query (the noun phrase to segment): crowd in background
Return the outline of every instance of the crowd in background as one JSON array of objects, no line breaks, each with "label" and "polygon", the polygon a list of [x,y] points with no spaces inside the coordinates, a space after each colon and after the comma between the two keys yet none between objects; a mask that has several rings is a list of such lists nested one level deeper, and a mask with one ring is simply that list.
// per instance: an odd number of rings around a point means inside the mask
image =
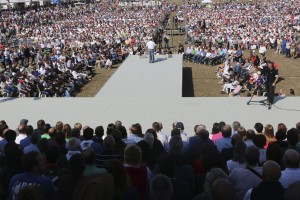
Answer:
[{"label": "crowd in background", "polygon": [[30,126],[27,119],[22,119],[16,129],[10,127],[4,120],[0,120],[0,161],[1,199],[19,200],[28,199],[56,199],[60,200],[74,199],[141,200],[145,199],[154,200],[187,200],[192,199],[196,200],[243,199],[262,199],[295,200],[299,198],[300,178],[300,122],[294,127],[286,127],[285,123],[280,123],[275,127],[269,124],[256,123],[253,128],[246,129],[237,120],[230,125],[223,122],[214,123],[211,130],[207,130],[206,126],[201,124],[194,125],[194,133],[186,133],[183,122],[173,122],[171,133],[165,133],[161,122],[154,122],[145,132],[139,123],[132,124],[128,129],[123,126],[121,121],[117,121],[108,125],[105,131],[102,125],[94,128],[77,123],[73,126],[59,121],[55,124],[49,124],[43,120],[39,120],[36,127]]},{"label": "crowd in background", "polygon": [[84,84],[88,82],[94,74],[93,67],[97,66],[109,69],[114,64],[120,63],[130,54],[145,53],[145,44],[151,37],[155,37],[161,24],[167,19],[168,12],[174,8],[174,5],[166,3],[146,7],[144,6],[121,7],[110,3],[96,3],[83,3],[78,6],[72,4],[68,4],[45,7],[38,7],[34,9],[5,11],[1,11],[0,34],[0,59],[1,81],[1,94],[5,96],[36,96],[40,95],[49,96],[74,96]]}]

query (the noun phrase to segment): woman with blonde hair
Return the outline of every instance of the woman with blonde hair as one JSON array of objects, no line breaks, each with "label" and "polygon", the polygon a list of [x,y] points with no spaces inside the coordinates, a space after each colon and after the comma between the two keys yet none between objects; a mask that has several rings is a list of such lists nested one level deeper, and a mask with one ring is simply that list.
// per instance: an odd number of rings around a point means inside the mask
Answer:
[{"label": "woman with blonde hair", "polygon": [[264,135],[265,135],[267,140],[266,144],[264,148],[267,148],[269,143],[271,143],[276,142],[276,138],[274,134],[274,129],[272,125],[271,124],[267,124],[264,129]]}]

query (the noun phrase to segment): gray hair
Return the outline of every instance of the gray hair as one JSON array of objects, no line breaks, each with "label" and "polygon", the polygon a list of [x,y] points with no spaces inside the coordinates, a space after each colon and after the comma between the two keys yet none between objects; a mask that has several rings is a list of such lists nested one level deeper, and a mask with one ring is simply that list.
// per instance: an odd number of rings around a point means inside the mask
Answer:
[{"label": "gray hair", "polygon": [[66,146],[67,149],[71,151],[74,151],[79,150],[80,144],[80,140],[77,138],[74,137],[70,138]]},{"label": "gray hair", "polygon": [[154,142],[154,137],[152,133],[148,132],[146,132],[144,136],[144,140],[152,147]]}]

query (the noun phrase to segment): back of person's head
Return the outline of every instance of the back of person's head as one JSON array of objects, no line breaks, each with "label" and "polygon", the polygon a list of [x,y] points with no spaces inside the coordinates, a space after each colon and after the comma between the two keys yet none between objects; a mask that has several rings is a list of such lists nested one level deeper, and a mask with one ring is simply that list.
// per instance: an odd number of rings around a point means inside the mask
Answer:
[{"label": "back of person's head", "polygon": [[242,164],[243,162],[244,164],[246,159],[245,152],[247,147],[245,143],[243,141],[239,141],[234,145],[233,150],[233,156],[232,160],[235,161],[236,161]]},{"label": "back of person's head", "polygon": [[125,164],[134,165],[140,165],[142,161],[142,152],[139,146],[132,144],[134,145],[130,145],[126,146],[124,153],[124,160]]},{"label": "back of person's head", "polygon": [[155,141],[157,138],[157,132],[152,128],[148,129],[147,129],[146,133],[151,133],[153,136]]},{"label": "back of person's head", "polygon": [[45,124],[45,121],[41,119],[41,121],[40,119],[37,123],[37,128],[39,129],[43,129]]},{"label": "back of person's head", "polygon": [[69,124],[65,124],[64,123],[62,132],[64,133],[65,137],[66,138],[70,138],[71,136],[71,130],[72,130],[70,125]]},{"label": "back of person's head", "polygon": [[296,128],[298,131],[299,133],[300,131],[300,122],[299,122],[297,123],[296,124]]},{"label": "back of person's head", "polygon": [[45,157],[48,163],[52,164],[56,164],[59,158],[60,154],[59,155],[59,150],[58,146],[54,145],[50,145],[45,154]]},{"label": "back of person's head", "polygon": [[176,136],[180,136],[181,134],[180,135],[180,130],[175,128],[176,129],[172,129],[171,133],[171,137]]},{"label": "back of person's head", "polygon": [[218,178],[212,185],[212,200],[232,200],[236,199],[236,197],[235,190],[233,186],[228,180],[223,178]]},{"label": "back of person's head", "polygon": [[5,160],[7,167],[15,167],[19,168],[21,164],[21,158],[23,154],[22,150],[18,147],[20,146],[15,143],[16,142],[8,142],[5,146],[4,148]]},{"label": "back of person's head", "polygon": [[57,145],[61,146],[65,146],[66,141],[65,138],[65,134],[62,132],[58,132],[55,136],[55,140],[57,144]]},{"label": "back of person's head", "polygon": [[253,139],[253,142],[256,146],[257,147],[260,149],[263,149],[266,144],[267,140],[265,135],[259,134],[257,135],[255,135]]},{"label": "back of person's head", "polygon": [[267,160],[271,160],[276,162],[280,165],[282,165],[282,150],[280,146],[276,143],[270,143],[267,148],[266,152],[266,156]]},{"label": "back of person's head", "polygon": [[51,138],[54,138],[56,136],[57,132],[55,128],[49,128],[48,133]]},{"label": "back of person's head", "polygon": [[265,129],[264,133],[267,138],[274,138],[274,129],[272,125],[271,124],[267,124],[265,127]]},{"label": "back of person's head", "polygon": [[287,168],[299,168],[300,158],[299,153],[296,151],[292,149],[288,149],[288,151],[287,149],[284,155],[284,159],[285,165]]},{"label": "back of person's head", "polygon": [[85,169],[85,161],[82,155],[80,154],[74,154],[74,156],[73,154],[69,160],[69,168],[71,172],[74,176],[81,176]]},{"label": "back of person's head", "polygon": [[252,129],[248,129],[246,132],[245,140],[252,140],[254,138],[255,134],[254,130]]},{"label": "back of person's head", "polygon": [[285,132],[286,133],[287,132],[287,128],[285,124],[283,123],[279,123],[277,127],[277,130],[281,130]]},{"label": "back of person's head", "polygon": [[262,133],[263,129],[263,124],[258,122],[258,124],[257,122],[254,126],[255,131],[256,129],[256,132],[261,133]]},{"label": "back of person's head", "polygon": [[218,124],[217,122],[213,124],[212,130],[212,134],[216,134],[220,132],[219,126],[219,122]]},{"label": "back of person's head", "polygon": [[102,138],[104,135],[104,130],[103,126],[97,126],[95,129],[95,133],[96,137]]},{"label": "back of person's head", "polygon": [[278,181],[281,175],[281,169],[280,164],[279,166],[276,162],[269,160],[263,164],[262,175],[264,181]]},{"label": "back of person's head", "polygon": [[88,165],[93,165],[95,161],[96,155],[94,150],[90,148],[87,148],[82,154],[83,158],[84,156],[85,164]]},{"label": "back of person's head", "polygon": [[240,126],[237,130],[237,132],[240,136],[242,140],[243,138],[243,141],[246,136],[247,131],[246,130],[244,127]]},{"label": "back of person's head", "polygon": [[148,132],[146,132],[144,136],[144,141],[145,141],[150,145],[148,146],[152,147],[154,142],[154,137],[152,133]]},{"label": "back of person's head", "polygon": [[230,125],[224,125],[221,130],[222,134],[222,135],[224,138],[228,138],[231,137],[232,131],[232,129]]},{"label": "back of person's head", "polygon": [[93,138],[94,130],[92,128],[88,127],[89,128],[85,128],[83,131],[83,139],[86,140],[92,140]]},{"label": "back of person's head", "polygon": [[112,150],[114,149],[115,141],[114,137],[111,135],[107,135],[103,141],[103,146],[104,150]]},{"label": "back of person's head", "polygon": [[33,133],[33,127],[31,125],[27,125],[29,126],[26,126],[25,131],[27,136],[31,136]]},{"label": "back of person's head", "polygon": [[41,154],[47,153],[45,152],[47,151],[49,147],[49,143],[48,139],[44,138],[41,138],[38,142],[37,146]]},{"label": "back of person's head", "polygon": [[44,133],[48,133],[48,132],[51,127],[51,125],[47,123],[48,124],[44,124],[43,129]]},{"label": "back of person's head", "polygon": [[82,128],[82,124],[78,122],[74,124],[74,128],[79,129],[80,132]]},{"label": "back of person's head", "polygon": [[171,138],[169,144],[169,152],[171,153],[178,154],[176,153],[180,154],[182,153],[183,147],[182,138],[180,136],[176,135],[172,137]]},{"label": "back of person's head", "polygon": [[277,141],[284,141],[286,139],[287,135],[286,136],[286,131],[285,131],[282,129],[278,129],[275,135]]},{"label": "back of person's head", "polygon": [[298,141],[298,137],[299,133],[297,129],[293,128],[291,130],[290,128],[287,132],[287,141],[290,146],[292,146],[292,147],[297,145]]},{"label": "back of person's head", "polygon": [[39,152],[33,151],[23,155],[23,156],[21,161],[23,170],[27,172],[37,172],[40,168],[41,164],[40,161],[40,157]]},{"label": "back of person's head", "polygon": [[225,127],[226,123],[224,121],[220,121],[222,122],[218,123],[219,127],[220,132],[221,131],[224,125]]},{"label": "back of person's head", "polygon": [[241,126],[240,122],[236,121],[234,121],[232,125],[232,129],[235,131],[239,130],[237,129],[241,127]]},{"label": "back of person's head", "polygon": [[161,130],[160,127],[159,123],[157,122],[153,122],[152,127],[156,132],[157,130],[157,132]]},{"label": "back of person's head", "polygon": [[167,176],[161,174],[157,174],[159,175],[155,175],[151,180],[150,185],[150,199],[153,200],[170,200],[172,199],[173,191],[172,184],[170,180]]},{"label": "back of person's head", "polygon": [[300,181],[296,181],[298,182],[295,182],[289,185],[287,189],[286,190],[284,197],[285,200],[299,200],[300,192]]},{"label": "back of person's head", "polygon": [[62,132],[63,128],[63,122],[59,121],[58,121],[56,124],[55,128],[57,132]]},{"label": "back of person's head", "polygon": [[256,166],[258,164],[259,160],[260,153],[258,148],[257,147],[252,145],[252,146],[247,147],[245,154],[246,156],[246,162],[248,166]]},{"label": "back of person's head", "polygon": [[240,135],[238,134],[234,134],[231,138],[231,142],[232,146],[236,146],[235,145],[238,141],[242,141],[242,139]]},{"label": "back of person's head", "polygon": [[212,168],[211,170],[206,173],[204,185],[203,184],[204,188],[204,191],[208,193],[209,194],[211,194],[212,186],[215,181],[220,178],[228,179],[228,175],[220,168]]},{"label": "back of person's head", "polygon": [[119,130],[115,129],[116,130],[112,130],[111,135],[111,137],[112,135],[116,143],[122,142],[123,137],[121,132]]},{"label": "back of person's head", "polygon": [[80,148],[80,140],[78,138],[74,137],[72,137],[72,139],[71,137],[67,143],[66,148],[71,151],[78,151]]},{"label": "back of person's head", "polygon": [[9,129],[5,131],[4,137],[7,141],[8,142],[14,142],[16,138],[17,134],[16,133],[14,130]]},{"label": "back of person's head", "polygon": [[106,132],[107,135],[109,135],[113,132],[112,131],[116,129],[116,128],[115,124],[111,123],[109,124],[108,124]]},{"label": "back of person's head", "polygon": [[36,133],[34,133],[31,138],[31,143],[36,145],[36,143],[37,145],[40,139],[40,134]]},{"label": "back of person's head", "polygon": [[197,134],[199,137],[201,141],[207,141],[209,138],[209,132],[205,129],[201,129],[198,131],[197,129]]}]

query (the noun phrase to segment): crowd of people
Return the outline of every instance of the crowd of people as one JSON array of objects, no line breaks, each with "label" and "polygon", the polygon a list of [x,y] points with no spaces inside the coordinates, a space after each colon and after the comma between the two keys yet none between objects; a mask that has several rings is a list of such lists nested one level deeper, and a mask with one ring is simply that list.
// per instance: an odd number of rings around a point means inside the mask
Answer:
[{"label": "crowd of people", "polygon": [[105,131],[102,125],[94,128],[77,123],[73,126],[59,121],[55,124],[49,124],[43,120],[39,120],[35,129],[26,119],[22,119],[16,129],[9,127],[4,120],[0,120],[0,193],[1,199],[19,200],[28,199],[56,199],[61,200],[74,199],[141,200],[145,199],[154,200],[187,200],[191,199],[198,200],[240,199],[249,200],[263,199],[294,200],[299,199],[300,193],[300,122],[293,127],[288,128],[284,123],[279,123],[276,128],[269,124],[256,123],[253,128],[246,129],[237,120],[230,125],[223,122],[214,123],[210,132],[203,123],[195,125],[193,133],[186,133],[183,122],[173,122],[171,133],[165,133],[161,122],[154,122],[148,130],[144,131],[139,123],[131,125],[128,129],[123,126],[121,121],[117,121],[108,125]]},{"label": "crowd of people", "polygon": [[93,67],[104,67],[108,69],[114,64],[122,62],[128,54],[133,54],[140,53],[145,51],[145,44],[151,37],[155,37],[161,24],[165,21],[169,11],[173,9],[174,5],[166,3],[150,6],[129,6],[123,7],[110,3],[105,3],[96,2],[92,3],[82,3],[77,6],[73,4],[53,5],[46,7],[29,8],[25,10],[15,10],[1,11],[0,34],[0,55],[1,85],[1,95],[6,96],[36,96],[40,95],[49,96],[74,96],[84,84],[88,82],[94,74]]},{"label": "crowd of people", "polygon": [[[266,86],[268,74],[265,66],[270,66],[273,70],[277,78],[271,78],[275,86],[279,79],[278,71],[279,65],[267,59],[266,52],[272,49],[277,54],[282,54],[287,58],[297,59],[300,55],[300,18],[299,1],[293,1],[287,4],[287,1],[282,0],[280,1],[267,1],[262,3],[254,2],[234,2],[213,4],[209,6],[191,2],[184,4],[177,14],[182,20],[185,15],[185,25],[188,34],[186,39],[189,44],[186,51],[181,43],[179,47],[178,53],[182,53],[184,61],[214,66],[217,66],[216,72],[216,76],[221,78],[220,83],[223,84],[221,93],[226,93],[232,96],[239,96],[241,91],[248,91],[247,96],[252,94],[262,96],[270,93],[274,93],[273,88]],[[289,95],[295,95],[293,91]],[[247,51],[251,53],[244,53]]]}]

